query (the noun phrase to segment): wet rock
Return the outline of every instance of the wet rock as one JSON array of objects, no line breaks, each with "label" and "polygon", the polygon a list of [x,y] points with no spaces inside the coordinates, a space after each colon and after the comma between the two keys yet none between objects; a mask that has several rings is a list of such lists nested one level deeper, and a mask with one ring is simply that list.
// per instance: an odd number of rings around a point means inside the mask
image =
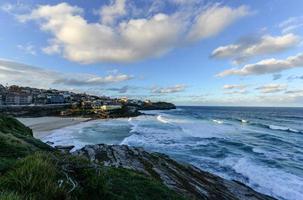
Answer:
[{"label": "wet rock", "polygon": [[55,145],[53,144],[55,143],[49,141],[45,142],[46,144],[52,146],[50,145]]},{"label": "wet rock", "polygon": [[137,171],[154,178],[160,181],[173,190],[192,199],[226,200],[270,200],[275,199],[259,193],[247,186],[236,181],[225,180],[225,179],[201,170],[191,165],[186,164],[182,164],[171,159],[166,155],[158,153],[149,153],[140,148],[131,147],[124,145],[107,145],[101,144],[99,145],[90,145],[74,152],[73,154],[87,157],[93,162],[107,166],[117,167],[121,167]]},{"label": "wet rock", "polygon": [[63,152],[69,152],[76,146],[70,145],[65,145],[67,146],[62,145],[59,145],[55,146],[55,148]]}]

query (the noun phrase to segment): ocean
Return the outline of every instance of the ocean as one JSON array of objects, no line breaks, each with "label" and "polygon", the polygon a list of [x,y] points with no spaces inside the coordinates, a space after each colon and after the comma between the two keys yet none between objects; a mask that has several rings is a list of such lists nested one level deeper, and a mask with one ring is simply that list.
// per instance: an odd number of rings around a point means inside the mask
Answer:
[{"label": "ocean", "polygon": [[182,162],[190,163],[201,169],[228,179],[236,180],[246,184],[258,191],[283,200],[303,200],[303,108],[272,108],[250,107],[179,107],[175,110],[163,111],[146,111],[144,115],[135,118],[102,120],[91,121],[53,131],[41,140],[53,142],[57,145],[75,145],[76,149],[88,144],[123,144],[142,147],[149,151],[155,151],[167,154],[173,158]]}]

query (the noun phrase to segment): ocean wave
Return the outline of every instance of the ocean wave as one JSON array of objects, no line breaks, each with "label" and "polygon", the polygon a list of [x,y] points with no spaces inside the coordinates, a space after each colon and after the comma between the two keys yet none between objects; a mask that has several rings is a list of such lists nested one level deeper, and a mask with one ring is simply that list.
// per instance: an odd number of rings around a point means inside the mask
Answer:
[{"label": "ocean wave", "polygon": [[289,132],[294,133],[301,133],[303,132],[298,130],[285,126],[271,125],[259,123],[251,123],[251,125],[253,125],[268,129],[272,130],[281,131]]},{"label": "ocean wave", "polygon": [[298,200],[303,199],[302,186],[303,188],[303,178],[287,172],[274,168],[269,167],[260,163],[253,162],[252,160],[242,157],[244,158],[228,158],[224,160],[219,164],[230,167],[237,173],[242,175],[243,179],[238,181],[248,180],[244,182],[254,188],[258,191],[275,197],[279,199]]},{"label": "ocean wave", "polygon": [[225,121],[215,119],[211,121],[214,121],[212,122],[219,124],[223,124],[224,122]]},{"label": "ocean wave", "polygon": [[169,121],[163,118],[162,115],[158,115],[157,118],[157,120],[161,122],[161,123],[168,124],[169,122]]},{"label": "ocean wave", "polygon": [[292,128],[286,126],[282,126],[269,124],[257,123],[242,119],[237,119],[237,121],[254,126],[258,126],[259,127],[268,129],[273,130],[289,132],[296,133],[302,133],[302,131]]},{"label": "ocean wave", "polygon": [[288,131],[289,132],[300,133],[300,131],[287,127],[274,125],[269,125],[268,127],[273,130],[277,130]]}]

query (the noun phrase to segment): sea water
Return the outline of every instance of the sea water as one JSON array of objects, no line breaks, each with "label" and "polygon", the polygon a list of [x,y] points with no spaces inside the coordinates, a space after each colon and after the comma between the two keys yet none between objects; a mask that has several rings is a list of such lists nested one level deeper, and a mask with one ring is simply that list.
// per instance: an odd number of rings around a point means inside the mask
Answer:
[{"label": "sea water", "polygon": [[176,110],[164,111],[146,111],[144,115],[135,118],[123,119],[100,120],[92,121],[53,131],[41,140],[54,142],[54,145],[75,145],[75,150],[89,144],[123,144],[142,147],[149,151],[155,151],[165,153],[182,162],[190,163],[201,169],[231,180],[237,180],[248,185],[258,191],[275,197],[279,199],[292,200],[303,200],[303,108],[255,108],[233,107],[180,107]]}]

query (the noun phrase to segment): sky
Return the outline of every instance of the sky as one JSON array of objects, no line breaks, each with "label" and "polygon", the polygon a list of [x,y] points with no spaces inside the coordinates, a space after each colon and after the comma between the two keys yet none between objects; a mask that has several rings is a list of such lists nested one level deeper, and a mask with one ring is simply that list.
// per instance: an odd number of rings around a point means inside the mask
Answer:
[{"label": "sky", "polygon": [[178,105],[233,106],[303,106],[303,0],[225,0],[217,1],[211,0],[93,0],[63,1],[29,0],[25,1],[9,0],[0,0],[0,84],[7,85],[14,84],[39,88],[52,88],[99,95],[172,102]]}]

